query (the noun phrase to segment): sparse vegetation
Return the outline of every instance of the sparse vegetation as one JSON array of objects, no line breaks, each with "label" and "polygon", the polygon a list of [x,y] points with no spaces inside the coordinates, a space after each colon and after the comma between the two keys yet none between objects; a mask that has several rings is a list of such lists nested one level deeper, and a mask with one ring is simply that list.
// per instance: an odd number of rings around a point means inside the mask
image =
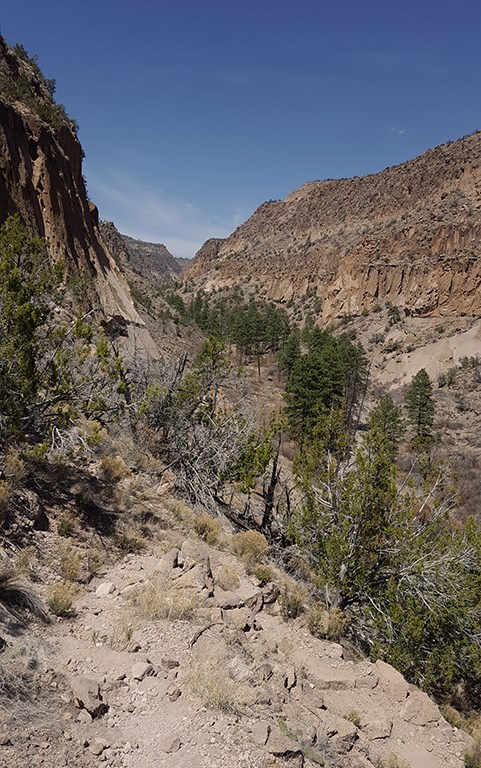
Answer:
[{"label": "sparse vegetation", "polygon": [[216,545],[219,541],[219,537],[221,533],[221,525],[220,520],[212,518],[209,514],[204,514],[195,517],[194,522],[194,528],[198,536],[211,545]]},{"label": "sparse vegetation", "polygon": [[252,704],[255,699],[255,694],[253,690],[248,684],[235,681],[225,672],[216,665],[208,663],[197,663],[190,668],[186,680],[187,684],[192,692],[198,697],[206,708],[232,714],[239,715],[248,704]]},{"label": "sparse vegetation", "polygon": [[65,582],[60,582],[50,587],[48,598],[48,606],[51,612],[55,615],[61,617],[69,615],[72,610],[73,605],[74,589],[71,583]]},{"label": "sparse vegetation", "polygon": [[305,590],[301,587],[295,584],[290,585],[284,584],[279,598],[279,602],[282,616],[285,621],[297,618],[304,611],[306,596]]},{"label": "sparse vegetation", "polygon": [[251,530],[241,532],[234,535],[232,539],[232,546],[234,553],[240,557],[245,563],[249,570],[253,570],[256,566],[260,564],[267,553],[269,549],[269,545],[264,535],[256,531]]},{"label": "sparse vegetation", "polygon": [[233,566],[223,565],[218,571],[215,577],[215,584],[223,590],[229,591],[237,589],[240,583],[238,572]]},{"label": "sparse vegetation", "polygon": [[140,617],[152,621],[163,619],[172,620],[192,620],[195,616],[200,607],[198,596],[193,589],[177,587],[160,574],[156,573],[148,581],[130,594],[129,598],[135,612]]},{"label": "sparse vegetation", "polygon": [[263,586],[268,583],[272,581],[274,577],[274,573],[272,568],[269,565],[261,564],[255,568],[254,574],[259,581],[261,586]]}]

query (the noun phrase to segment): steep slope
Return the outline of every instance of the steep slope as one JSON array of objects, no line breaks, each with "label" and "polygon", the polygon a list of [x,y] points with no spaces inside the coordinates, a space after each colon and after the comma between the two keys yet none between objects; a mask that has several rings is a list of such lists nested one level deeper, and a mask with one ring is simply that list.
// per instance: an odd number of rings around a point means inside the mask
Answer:
[{"label": "steep slope", "polygon": [[10,215],[18,213],[31,231],[47,239],[50,257],[55,261],[63,260],[71,275],[83,275],[93,280],[103,312],[108,319],[117,318],[124,323],[142,326],[142,321],[133,306],[126,283],[105,245],[99,232],[97,209],[88,201],[82,173],[83,151],[76,135],[75,124],[67,116],[62,106],[53,101],[54,82],[45,79],[33,60],[19,47],[14,52],[0,37],[0,225]]},{"label": "steep slope", "polygon": [[258,283],[260,295],[281,302],[302,301],[303,297],[317,297],[318,317],[324,322],[345,315],[356,315],[371,309],[375,304],[389,302],[403,308],[406,314],[430,316],[457,314],[478,316],[481,312],[481,267],[479,242],[481,230],[481,133],[476,133],[459,141],[440,146],[411,161],[371,176],[308,183],[281,201],[265,203],[225,241],[209,240],[200,250],[185,278],[195,285],[211,289],[240,283],[251,287]]}]

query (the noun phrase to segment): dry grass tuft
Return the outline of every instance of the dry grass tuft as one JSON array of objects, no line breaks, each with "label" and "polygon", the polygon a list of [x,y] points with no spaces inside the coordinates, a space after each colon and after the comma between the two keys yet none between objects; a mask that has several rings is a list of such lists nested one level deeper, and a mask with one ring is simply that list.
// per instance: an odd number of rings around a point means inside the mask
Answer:
[{"label": "dry grass tuft", "polygon": [[265,537],[257,531],[250,530],[235,534],[232,538],[232,548],[234,553],[244,561],[249,571],[253,570],[257,566],[261,563],[269,550],[269,545]]},{"label": "dry grass tuft", "polygon": [[186,682],[190,689],[202,702],[206,708],[238,715],[248,706],[253,704],[255,700],[255,692],[250,685],[234,681],[228,674],[212,663],[199,663],[190,667],[186,678]]},{"label": "dry grass tuft", "polygon": [[31,588],[21,583],[18,578],[18,574],[13,569],[7,568],[0,572],[0,604],[6,612],[16,618],[25,611],[30,613],[43,621],[48,622],[49,618],[41,600]]},{"label": "dry grass tuft", "polygon": [[198,536],[212,546],[218,543],[221,532],[221,524],[219,520],[212,517],[208,514],[203,514],[194,518],[194,529]]},{"label": "dry grass tuft", "polygon": [[254,574],[260,583],[260,586],[264,586],[269,582],[273,581],[274,575],[274,571],[269,565],[265,565],[261,564],[255,569]]},{"label": "dry grass tuft", "polygon": [[74,516],[70,514],[64,514],[58,519],[57,524],[57,532],[60,536],[64,537],[68,537],[72,536],[75,532],[77,527],[77,522]]},{"label": "dry grass tuft", "polygon": [[339,609],[335,608],[328,612],[322,603],[314,603],[310,608],[308,614],[308,628],[312,635],[319,638],[324,638],[335,641],[339,640],[349,623],[349,617]]},{"label": "dry grass tuft", "polygon": [[75,549],[69,544],[65,544],[60,550],[60,574],[63,580],[73,582],[80,580],[84,562],[83,553]]},{"label": "dry grass tuft", "polygon": [[32,694],[32,678],[39,665],[37,649],[32,645],[23,644],[8,646],[2,651],[0,667],[0,712],[11,714],[13,704],[22,702],[22,705],[30,699]]},{"label": "dry grass tuft", "polygon": [[230,591],[237,589],[239,587],[240,581],[238,573],[234,567],[226,565],[222,565],[218,570],[215,576],[215,584],[223,590]]},{"label": "dry grass tuft", "polygon": [[73,600],[75,591],[72,583],[60,582],[50,588],[47,602],[50,609],[53,614],[59,617],[69,615],[72,610]]},{"label": "dry grass tuft", "polygon": [[19,451],[12,447],[10,447],[6,450],[4,462],[4,475],[11,486],[16,487],[21,484],[22,480],[24,480],[26,473],[25,463],[22,458]]},{"label": "dry grass tuft", "polygon": [[114,484],[119,482],[125,478],[131,475],[131,471],[120,456],[104,456],[100,462],[100,469],[102,477],[107,484]]},{"label": "dry grass tuft", "polygon": [[410,768],[410,764],[405,760],[392,752],[388,757],[378,762],[378,768]]},{"label": "dry grass tuft", "polygon": [[12,487],[6,481],[0,480],[0,523],[4,520],[7,512],[8,504],[10,500],[12,492]]},{"label": "dry grass tuft", "polygon": [[150,580],[129,594],[129,599],[137,615],[145,619],[152,620],[168,619],[172,621],[177,619],[184,620],[190,620],[194,619],[199,608],[199,597],[192,589],[175,587],[166,577],[158,573],[154,573]]}]

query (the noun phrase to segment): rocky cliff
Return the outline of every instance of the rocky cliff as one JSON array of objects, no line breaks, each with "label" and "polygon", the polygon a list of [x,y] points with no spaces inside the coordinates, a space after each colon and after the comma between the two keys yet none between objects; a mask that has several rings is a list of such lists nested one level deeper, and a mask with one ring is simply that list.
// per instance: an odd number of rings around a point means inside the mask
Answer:
[{"label": "rocky cliff", "polygon": [[481,132],[455,142],[440,146],[411,161],[370,176],[307,183],[283,200],[265,203],[226,240],[209,240],[200,250],[185,278],[195,285],[211,289],[240,283],[252,287],[265,297],[279,302],[300,301],[305,297],[317,299],[316,306],[321,307],[319,319],[324,322],[345,315],[357,315],[370,310],[375,304],[389,302],[404,309],[406,314],[430,316],[455,314],[480,316],[481,312],[481,161]]},{"label": "rocky cliff", "polygon": [[174,257],[163,244],[151,243],[135,239],[119,233],[114,224],[106,221],[100,223],[100,230],[104,240],[113,256],[119,261],[122,266],[128,262],[135,273],[148,275],[152,283],[162,283],[176,280],[183,270]]},{"label": "rocky cliff", "polygon": [[53,101],[53,82],[44,79],[33,58],[19,55],[0,38],[0,225],[10,215],[18,213],[31,232],[47,239],[49,252],[54,261],[62,260],[71,275],[82,275],[93,279],[103,312],[108,319],[116,318],[127,324],[144,325],[133,306],[127,285],[103,241],[99,231],[97,209],[88,201],[82,173],[83,151],[76,135],[74,122],[69,119],[62,107]]}]

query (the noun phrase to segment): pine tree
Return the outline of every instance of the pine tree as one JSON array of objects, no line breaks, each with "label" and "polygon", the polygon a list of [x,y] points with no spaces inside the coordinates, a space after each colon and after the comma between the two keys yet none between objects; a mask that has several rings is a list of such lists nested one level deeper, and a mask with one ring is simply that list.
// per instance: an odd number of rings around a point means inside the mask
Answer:
[{"label": "pine tree", "polygon": [[432,392],[432,385],[429,377],[424,367],[415,375],[407,392],[405,401],[408,419],[415,432],[414,444],[420,447],[426,447],[432,441],[432,428],[434,421],[435,409],[435,405]]},{"label": "pine tree", "polygon": [[400,441],[405,431],[405,427],[402,416],[401,409],[396,406],[390,395],[383,395],[377,405],[371,413],[369,420],[369,425],[371,429],[377,429],[384,437],[387,449],[392,459],[396,457],[398,450]]}]

